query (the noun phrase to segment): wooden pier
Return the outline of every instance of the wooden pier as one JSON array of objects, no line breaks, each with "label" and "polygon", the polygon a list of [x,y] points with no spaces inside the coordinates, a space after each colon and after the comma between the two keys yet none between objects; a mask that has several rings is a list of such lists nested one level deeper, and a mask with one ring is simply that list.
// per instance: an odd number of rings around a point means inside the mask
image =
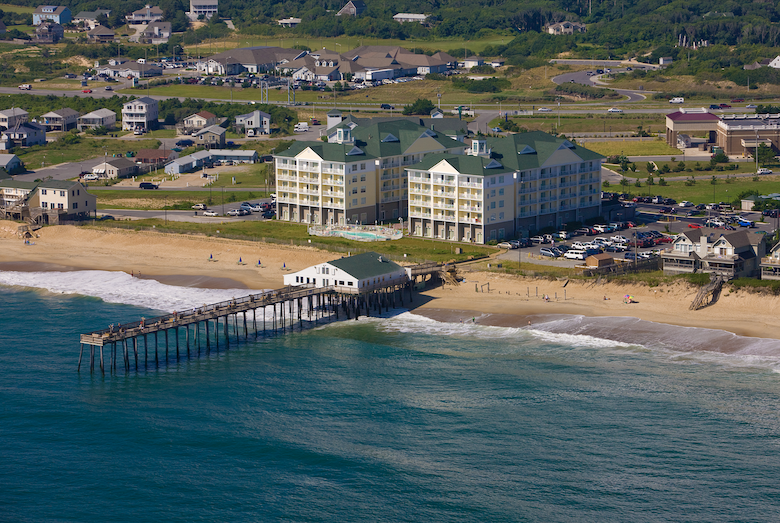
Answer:
[{"label": "wooden pier", "polygon": [[[219,351],[221,343],[225,350],[234,344],[264,335],[293,330],[297,322],[299,328],[342,319],[358,319],[360,315],[370,316],[373,311],[377,314],[404,304],[404,296],[407,292],[410,304],[413,297],[413,284],[417,277],[434,276],[436,271],[432,265],[413,278],[387,282],[369,288],[296,286],[260,293],[162,316],[114,326],[79,336],[81,345],[77,370],[80,371],[85,346],[89,346],[89,370],[94,373],[96,360],[101,373],[105,373],[104,347],[108,348],[108,372],[116,372],[120,360],[125,372],[129,372],[134,364],[135,370],[139,370],[139,356],[143,367],[148,368],[152,356],[155,367],[160,365],[160,352],[164,349],[163,362],[169,361],[169,354],[174,351],[177,361],[184,352],[188,358],[194,353]],[[144,347],[138,346],[142,338]]]}]

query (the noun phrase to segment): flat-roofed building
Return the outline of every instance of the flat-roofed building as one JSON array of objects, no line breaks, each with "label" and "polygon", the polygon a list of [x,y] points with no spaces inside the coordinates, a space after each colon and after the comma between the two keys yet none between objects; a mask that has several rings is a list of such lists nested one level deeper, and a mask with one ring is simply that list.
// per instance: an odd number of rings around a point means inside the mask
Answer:
[{"label": "flat-roofed building", "polygon": [[722,116],[717,124],[717,145],[722,148],[727,155],[753,156],[756,148],[762,144],[766,145],[777,154],[780,149],[780,114],[728,114]]},{"label": "flat-roofed building", "polygon": [[688,135],[695,134],[708,133],[708,143],[714,143],[716,139],[717,127],[720,117],[703,108],[681,108],[677,111],[666,115],[666,143],[671,147],[678,147],[680,143],[680,135],[684,134]]}]

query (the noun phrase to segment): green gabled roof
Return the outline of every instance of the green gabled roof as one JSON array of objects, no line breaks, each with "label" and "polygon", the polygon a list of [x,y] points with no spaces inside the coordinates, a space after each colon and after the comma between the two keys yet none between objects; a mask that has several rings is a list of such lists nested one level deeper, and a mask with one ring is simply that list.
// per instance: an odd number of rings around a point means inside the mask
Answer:
[{"label": "green gabled roof", "polygon": [[361,254],[343,258],[328,262],[329,264],[342,270],[359,280],[370,278],[387,274],[391,272],[402,270],[401,266],[381,255],[374,252],[367,252]]},{"label": "green gabled roof", "polygon": [[[366,150],[377,157],[385,157],[401,155],[410,148],[413,144],[427,133],[445,149],[460,147],[464,147],[464,144],[453,139],[440,132],[432,131],[409,120],[398,119],[394,120],[379,122],[364,127],[360,126],[353,129],[352,133],[356,141],[361,147],[365,146]],[[389,137],[393,137],[392,141],[388,141]]]},{"label": "green gabled roof", "polygon": [[[517,170],[522,170],[538,168],[545,164],[550,157],[563,146],[585,161],[605,158],[601,155],[564,139],[558,138],[542,131],[533,132],[513,134],[507,137],[493,137],[487,138],[487,143],[491,151],[491,155],[505,165]],[[522,151],[533,151],[526,154],[518,154]]]},{"label": "green gabled roof", "polygon": [[31,182],[17,181],[12,179],[0,181],[0,188],[6,188],[27,189],[32,190],[38,186],[39,182]]},{"label": "green gabled roof", "polygon": [[[359,143],[353,144],[343,144],[319,142],[306,142],[300,141],[292,144],[288,149],[277,154],[277,156],[293,158],[309,147],[313,151],[325,161],[344,162],[350,162],[373,159],[377,157],[367,152],[365,148]],[[357,151],[359,148],[363,153],[353,154],[349,154]]]},{"label": "green gabled roof", "polygon": [[452,154],[438,153],[426,156],[421,162],[410,167],[407,169],[420,170],[429,170],[442,161],[446,161],[461,174],[481,175],[482,176],[511,172],[515,169],[504,165],[500,161],[489,157]]},{"label": "green gabled roof", "polygon": [[40,188],[49,189],[49,188],[56,189],[60,189],[67,190],[71,189],[75,185],[80,185],[79,182],[74,181],[60,180],[46,180],[37,184]]}]

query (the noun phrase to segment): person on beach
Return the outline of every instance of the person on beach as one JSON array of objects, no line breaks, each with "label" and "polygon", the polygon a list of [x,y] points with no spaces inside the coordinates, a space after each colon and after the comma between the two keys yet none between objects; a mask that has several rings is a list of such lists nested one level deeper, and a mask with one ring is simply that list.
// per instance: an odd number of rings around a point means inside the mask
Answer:
[{"label": "person on beach", "polygon": [[603,299],[605,300],[603,301],[606,301],[610,299],[605,295]]}]

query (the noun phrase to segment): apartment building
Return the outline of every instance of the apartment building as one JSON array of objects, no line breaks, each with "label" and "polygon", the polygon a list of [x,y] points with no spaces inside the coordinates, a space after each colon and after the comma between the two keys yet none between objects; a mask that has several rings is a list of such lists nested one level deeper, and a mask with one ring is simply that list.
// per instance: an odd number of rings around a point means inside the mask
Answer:
[{"label": "apartment building", "polygon": [[436,153],[462,154],[465,144],[407,120],[392,120],[354,128],[346,125],[337,128],[328,143],[316,142],[297,142],[288,149],[275,155],[278,216],[280,220],[319,224],[372,223],[376,221],[395,220],[406,216],[408,207],[407,182],[405,167],[421,161],[426,155]]},{"label": "apartment building", "polygon": [[570,222],[581,221],[600,215],[601,155],[543,132],[529,132],[502,138],[474,139],[466,155],[437,154],[429,155],[419,164],[407,167],[409,187],[409,231],[414,236],[480,243],[511,237],[526,236],[544,227],[558,227]]}]

